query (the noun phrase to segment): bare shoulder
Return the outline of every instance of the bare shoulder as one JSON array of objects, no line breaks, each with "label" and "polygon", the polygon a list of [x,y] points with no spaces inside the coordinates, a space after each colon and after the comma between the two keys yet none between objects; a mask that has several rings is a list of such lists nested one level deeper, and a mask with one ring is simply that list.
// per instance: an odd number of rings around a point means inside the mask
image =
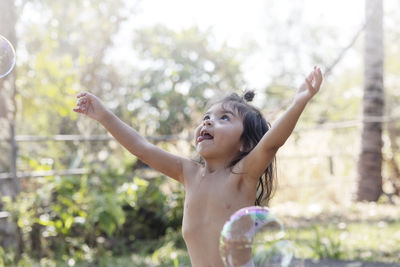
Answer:
[{"label": "bare shoulder", "polygon": [[183,185],[186,187],[188,183],[192,180],[198,175],[199,171],[202,166],[201,163],[198,162],[192,159],[191,159],[188,158],[183,161],[183,176],[184,178]]}]

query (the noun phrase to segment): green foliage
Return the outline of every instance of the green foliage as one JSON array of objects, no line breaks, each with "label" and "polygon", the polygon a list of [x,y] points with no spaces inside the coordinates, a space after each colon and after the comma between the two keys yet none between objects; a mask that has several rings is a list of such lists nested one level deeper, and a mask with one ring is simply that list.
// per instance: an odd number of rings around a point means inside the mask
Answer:
[{"label": "green foliage", "polygon": [[[187,129],[208,100],[216,93],[223,90],[240,89],[244,83],[235,51],[224,45],[216,46],[210,31],[201,31],[195,27],[177,33],[164,27],[146,28],[135,33],[134,47],[143,62],[152,62],[151,68],[131,67],[126,69],[110,64],[106,59],[113,46],[113,35],[118,32],[120,23],[125,19],[127,2],[121,1],[107,1],[99,5],[96,1],[72,1],[66,6],[62,2],[46,1],[21,1],[19,5],[20,19],[19,24],[24,33],[19,37],[20,53],[27,56],[19,58],[17,83],[18,91],[16,100],[19,107],[16,124],[18,133],[44,136],[58,134],[100,134],[105,132],[100,125],[81,118],[72,112],[77,90],[89,90],[98,95],[122,119],[138,125],[137,129],[146,135],[158,133],[165,134],[179,133]],[[130,170],[134,160],[113,143],[79,143],[45,142],[19,145],[19,170],[30,171],[59,170],[79,167],[88,169],[90,174],[81,176],[54,176],[29,180],[24,185],[24,192],[20,194],[15,202],[5,198],[6,208],[20,229],[25,255],[48,262],[43,264],[51,266],[56,259],[66,262],[70,259],[80,262],[105,261],[103,255],[119,255],[131,250],[153,253],[167,243],[182,249],[186,248],[180,233],[184,194],[181,187],[166,181],[163,175],[148,181]],[[25,19],[24,13],[29,11],[47,14],[35,23]]]},{"label": "green foliage", "polygon": [[[19,22],[17,88],[17,133],[45,136],[56,134],[100,134],[105,132],[100,125],[79,117],[70,110],[74,105],[76,91],[89,90],[99,95],[116,114],[146,135],[188,132],[197,119],[206,102],[218,94],[243,89],[245,85],[237,50],[216,43],[211,30],[203,31],[194,26],[177,32],[160,25],[138,30],[133,34],[132,51],[139,58],[139,62],[132,62],[127,66],[112,65],[108,58],[115,48],[113,44],[121,22],[132,14],[127,8],[128,1],[68,1],[68,6],[62,1],[37,0],[31,1],[18,1],[20,16]],[[71,258],[77,265],[126,266],[132,262],[138,266],[146,266],[151,258],[160,265],[176,266],[189,264],[180,230],[182,218],[184,193],[181,187],[165,181],[165,176],[146,181],[130,169],[135,160],[113,143],[19,143],[18,170],[53,170],[83,167],[89,169],[89,174],[81,177],[48,177],[24,183],[24,191],[14,203],[9,199],[4,200],[21,232],[25,252],[20,260],[15,260],[16,252],[0,249],[0,265],[34,266],[31,257],[38,258],[41,266],[65,266]],[[276,19],[270,19],[270,40],[279,40],[278,49],[270,51],[273,72],[264,74],[271,82],[265,87],[266,99],[263,105],[266,109],[281,108],[284,101],[292,97],[300,69],[308,69],[311,62],[302,60],[310,57],[314,63],[333,62],[340,49],[327,49],[320,42],[332,42],[337,36],[328,29],[302,31],[309,36],[300,44],[288,35],[282,35],[286,30],[276,30]],[[324,88],[302,117],[302,125],[306,127],[329,121],[353,120],[358,118],[361,93],[361,68],[336,68],[334,74],[324,80]],[[398,73],[399,66],[397,45],[398,28],[389,32],[385,60],[387,104],[389,115],[399,115]],[[309,234],[307,247],[312,250],[309,257],[351,257],[342,249],[352,241],[341,242],[335,229],[327,231],[316,228],[301,230]],[[349,144],[356,144],[358,129],[350,129],[321,134],[331,153],[343,152],[343,148],[354,150]],[[398,179],[395,162],[400,160],[399,151],[386,147],[386,155],[393,155],[394,162],[386,163],[389,175],[393,177],[393,187]],[[372,255],[361,249],[350,249],[355,257],[373,259],[379,257],[378,244],[371,244]],[[325,175],[320,163],[307,168],[315,177]],[[352,160],[346,159],[344,177],[351,176]],[[0,169],[7,170],[8,154],[3,152]],[[112,257],[132,251],[136,256],[120,259]],[[394,254],[399,245],[398,238],[392,241],[390,253]],[[293,65],[288,67],[283,57],[289,58]],[[395,135],[393,143],[395,149],[400,135]],[[400,128],[399,123],[392,122],[395,132]],[[40,19],[33,21],[32,14],[40,14]],[[295,164],[290,163],[290,169],[298,173]],[[389,229],[397,234],[398,224]],[[306,164],[300,164],[303,177]],[[375,229],[376,236],[383,232]],[[322,34],[332,36],[326,40]],[[389,188],[392,194],[396,188]]]},{"label": "green foliage", "polygon": [[131,68],[126,78],[126,84],[120,89],[120,95],[116,96],[114,92],[109,92],[104,96],[113,103],[118,98],[118,104],[115,109],[116,113],[127,120],[133,120],[139,129],[147,135],[160,134],[177,134],[193,126],[193,121],[197,122],[197,116],[202,112],[207,101],[217,95],[235,90],[242,90],[245,84],[236,51],[225,45],[216,45],[210,31],[202,31],[196,27],[192,27],[179,31],[174,31],[158,24],[157,26],[137,30],[134,35],[133,45],[139,60],[139,65]]},{"label": "green foliage", "polygon": [[158,266],[171,266],[175,267],[184,266],[190,266],[190,261],[188,257],[187,256],[187,252],[183,250],[177,250],[174,245],[173,243],[169,242],[163,246],[156,250],[152,255],[152,262]]},{"label": "green foliage", "polygon": [[334,259],[340,259],[342,256],[342,250],[343,250],[342,246],[341,241],[338,237],[333,235],[334,234],[326,234],[322,236],[321,237],[321,232],[318,226],[314,226],[315,239],[311,242],[310,243],[310,247],[313,251],[313,252],[318,259],[323,259],[327,258]]},{"label": "green foliage", "polygon": [[[28,254],[24,253],[17,259],[16,254],[16,252],[12,249],[4,249],[4,248],[0,246],[0,266],[3,267],[32,267],[36,266],[34,261]],[[52,266],[50,265],[43,265],[46,266]]]},{"label": "green foliage", "polygon": [[[23,58],[19,58],[19,73],[22,73],[17,78],[18,91],[17,102],[24,108],[20,112],[22,122],[27,120],[36,122],[32,124],[17,123],[20,131],[39,134],[57,133],[74,130],[65,118],[69,117],[73,118],[77,116],[71,110],[75,100],[72,96],[83,86],[82,82],[85,75],[92,75],[96,71],[104,67],[99,51],[111,45],[110,38],[117,30],[121,19],[119,13],[123,5],[120,0],[112,3],[103,3],[105,6],[91,5],[90,1],[83,2],[79,1],[69,2],[67,9],[62,2],[44,1],[36,1],[32,3],[25,3],[21,10],[20,24],[24,29],[24,35],[20,37],[20,41],[25,44],[19,49],[27,55]],[[40,22],[34,23],[24,20],[24,14],[27,9],[48,13]],[[110,20],[110,16],[115,16],[115,20]],[[91,38],[86,38],[90,32]],[[52,125],[47,123],[52,120]],[[110,4],[110,8],[105,7]]]},{"label": "green foliage", "polygon": [[[173,210],[177,207],[170,207],[159,187],[167,186],[164,177],[154,179],[151,183],[135,176],[130,180],[124,175],[118,175],[114,169],[110,171],[98,174],[94,173],[80,177],[49,177],[41,179],[36,192],[22,192],[14,203],[9,197],[3,199],[6,205],[6,209],[10,211],[13,219],[21,230],[26,252],[34,257],[56,259],[72,257],[76,260],[94,260],[105,251],[118,254],[140,248],[139,240],[157,240],[166,233],[166,229],[170,227],[176,227],[174,220],[170,220],[171,214],[178,214]],[[172,191],[171,193],[180,195],[181,193]],[[151,252],[158,246],[153,246]],[[174,218],[178,221],[183,218]],[[129,173],[126,169],[124,173]]]},{"label": "green foliage", "polygon": [[378,205],[374,208],[371,208],[372,204],[365,204],[361,205],[353,205],[349,208],[341,206],[338,206],[339,212],[335,211],[331,213],[327,211],[317,216],[310,216],[304,219],[303,215],[292,221],[295,225],[285,224],[286,229],[287,239],[293,243],[296,249],[296,257],[306,259],[318,259],[327,258],[343,260],[353,260],[379,262],[395,263],[399,262],[400,258],[399,250],[400,244],[400,223],[397,219],[399,211],[395,206],[389,205]]}]

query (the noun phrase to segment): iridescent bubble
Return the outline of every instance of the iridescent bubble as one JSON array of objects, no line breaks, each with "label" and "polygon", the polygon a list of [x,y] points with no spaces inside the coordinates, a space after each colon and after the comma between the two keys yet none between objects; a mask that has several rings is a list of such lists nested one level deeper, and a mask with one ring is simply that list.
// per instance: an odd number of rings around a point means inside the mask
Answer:
[{"label": "iridescent bubble", "polygon": [[274,266],[285,267],[289,265],[293,256],[294,249],[290,241],[283,239],[285,234],[283,225],[280,220],[273,215],[267,207],[252,206],[241,209],[234,213],[224,225],[220,238],[220,253],[223,261],[226,267],[239,267],[244,266],[269,267]]},{"label": "iridescent bubble", "polygon": [[15,51],[12,45],[6,38],[1,35],[0,36],[0,78],[4,77],[10,73],[11,72],[15,65],[16,60]]}]

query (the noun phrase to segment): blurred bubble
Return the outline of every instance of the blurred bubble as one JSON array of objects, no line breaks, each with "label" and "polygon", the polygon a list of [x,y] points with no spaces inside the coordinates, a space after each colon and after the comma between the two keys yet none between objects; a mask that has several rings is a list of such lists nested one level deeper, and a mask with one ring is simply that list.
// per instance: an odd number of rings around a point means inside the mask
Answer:
[{"label": "blurred bubble", "polygon": [[15,65],[16,60],[15,51],[12,45],[6,38],[1,35],[0,36],[0,78],[4,77],[10,73],[11,72]]},{"label": "blurred bubble", "polygon": [[234,213],[225,224],[221,233],[220,240],[220,253],[225,266],[229,267],[250,266],[260,267],[281,266],[285,267],[289,265],[292,259],[294,253],[294,249],[290,241],[284,239],[285,233],[283,225],[278,218],[273,215],[267,207],[252,206],[241,209]]}]

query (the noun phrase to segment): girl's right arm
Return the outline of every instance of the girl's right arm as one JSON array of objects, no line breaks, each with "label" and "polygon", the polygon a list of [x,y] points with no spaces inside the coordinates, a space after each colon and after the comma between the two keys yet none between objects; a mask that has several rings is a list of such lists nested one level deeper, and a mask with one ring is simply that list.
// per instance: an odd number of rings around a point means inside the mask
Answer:
[{"label": "girl's right arm", "polygon": [[89,117],[98,121],[114,136],[116,140],[135,156],[153,168],[159,171],[183,184],[183,165],[188,159],[174,155],[150,143],[136,131],[118,118],[118,117],[106,108],[97,97],[92,94],[87,92],[84,92],[77,95],[78,100],[77,107],[73,109],[76,112],[87,115]]}]

